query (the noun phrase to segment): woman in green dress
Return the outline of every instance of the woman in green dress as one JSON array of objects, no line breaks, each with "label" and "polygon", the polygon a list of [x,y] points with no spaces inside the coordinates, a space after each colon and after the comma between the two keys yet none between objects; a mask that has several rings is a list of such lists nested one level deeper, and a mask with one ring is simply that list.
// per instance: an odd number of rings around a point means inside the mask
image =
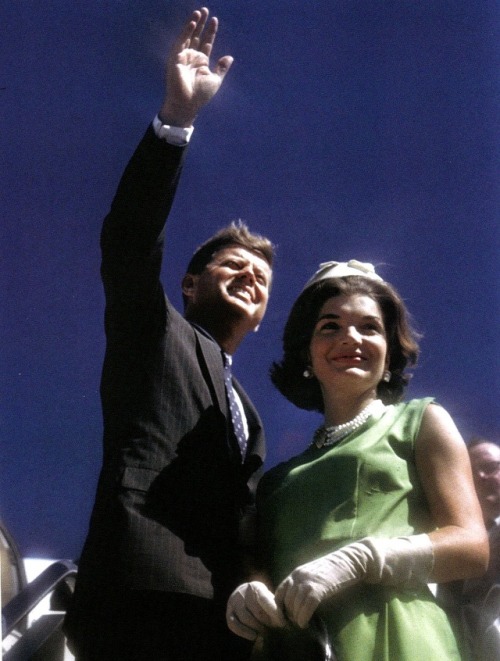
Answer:
[{"label": "woman in green dress", "polygon": [[257,553],[262,571],[255,580],[239,586],[228,601],[227,618],[231,631],[252,640],[283,627],[307,628],[313,617],[322,617],[340,661],[429,661],[467,658],[467,653],[427,584],[474,577],[484,572],[488,561],[488,543],[472,480],[467,448],[449,414],[430,398],[401,402],[408,379],[404,369],[416,363],[419,348],[404,305],[396,290],[377,275],[371,265],[352,260],[346,263],[330,262],[321,266],[293,305],[284,333],[282,362],[273,364],[272,379],[281,393],[299,407],[324,413],[324,420],[308,450],[264,474],[257,493]]}]

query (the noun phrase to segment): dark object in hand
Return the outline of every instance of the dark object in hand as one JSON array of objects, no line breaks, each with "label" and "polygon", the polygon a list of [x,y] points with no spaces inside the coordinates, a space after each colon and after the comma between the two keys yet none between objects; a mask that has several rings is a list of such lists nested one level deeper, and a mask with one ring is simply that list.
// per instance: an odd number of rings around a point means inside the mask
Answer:
[{"label": "dark object in hand", "polygon": [[264,643],[265,654],[264,658],[274,661],[340,661],[334,652],[326,626],[320,616],[313,616],[308,628],[303,629],[291,624],[282,629],[270,629],[266,635]]}]

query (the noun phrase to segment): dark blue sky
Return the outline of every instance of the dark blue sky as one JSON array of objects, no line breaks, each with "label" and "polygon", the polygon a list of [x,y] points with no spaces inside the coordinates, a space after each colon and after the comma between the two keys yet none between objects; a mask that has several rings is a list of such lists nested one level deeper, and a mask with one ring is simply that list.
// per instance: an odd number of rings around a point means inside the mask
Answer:
[{"label": "dark blue sky", "polygon": [[[267,375],[271,361],[280,357],[280,335],[293,300],[319,261],[354,258],[378,264],[380,273],[399,288],[423,334],[422,353],[408,396],[434,395],[449,409],[466,439],[477,433],[499,440],[499,240],[498,133],[500,5],[492,0],[468,1],[289,0],[215,1],[208,6],[221,20],[215,55],[232,54],[236,60],[218,96],[199,118],[168,229],[164,281],[171,296],[180,306],[179,283],[192,249],[216,229],[235,218],[244,218],[254,230],[269,235],[278,247],[275,282],[268,314],[258,334],[250,336],[235,357],[234,368],[262,413],[268,436],[269,466],[306,446],[320,417],[294,408],[273,389]],[[103,298],[99,277],[98,233],[124,166],[159,105],[163,90],[163,61],[172,37],[195,6],[183,0],[65,0],[12,0],[0,8],[1,210],[0,304],[1,432],[0,512],[26,555],[77,557],[86,532],[101,457],[101,416],[98,388],[104,347],[102,326]]]}]

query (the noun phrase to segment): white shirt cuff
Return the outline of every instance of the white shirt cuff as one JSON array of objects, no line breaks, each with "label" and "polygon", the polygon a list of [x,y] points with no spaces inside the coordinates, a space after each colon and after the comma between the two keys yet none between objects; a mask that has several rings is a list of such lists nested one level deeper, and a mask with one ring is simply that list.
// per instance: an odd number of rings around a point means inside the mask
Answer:
[{"label": "white shirt cuff", "polygon": [[158,138],[163,139],[168,143],[177,146],[184,146],[189,143],[194,127],[186,128],[182,128],[163,124],[157,114],[153,121],[153,128]]}]

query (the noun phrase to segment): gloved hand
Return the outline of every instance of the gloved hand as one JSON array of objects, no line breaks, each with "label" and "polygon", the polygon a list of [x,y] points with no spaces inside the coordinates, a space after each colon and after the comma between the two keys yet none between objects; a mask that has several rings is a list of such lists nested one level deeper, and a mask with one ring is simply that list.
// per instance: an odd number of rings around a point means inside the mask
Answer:
[{"label": "gloved hand", "polygon": [[268,627],[285,627],[286,619],[282,611],[276,604],[274,595],[263,582],[253,581],[241,585],[235,589],[229,598],[226,611],[226,618],[229,629],[235,634],[252,641],[256,639],[259,634],[263,634]]},{"label": "gloved hand", "polygon": [[433,567],[433,547],[427,534],[389,539],[380,539],[368,537],[296,568],[278,587],[275,594],[276,604],[285,612],[289,619],[300,627],[304,628],[319,605],[326,599],[361,581],[408,587],[426,582]]}]

